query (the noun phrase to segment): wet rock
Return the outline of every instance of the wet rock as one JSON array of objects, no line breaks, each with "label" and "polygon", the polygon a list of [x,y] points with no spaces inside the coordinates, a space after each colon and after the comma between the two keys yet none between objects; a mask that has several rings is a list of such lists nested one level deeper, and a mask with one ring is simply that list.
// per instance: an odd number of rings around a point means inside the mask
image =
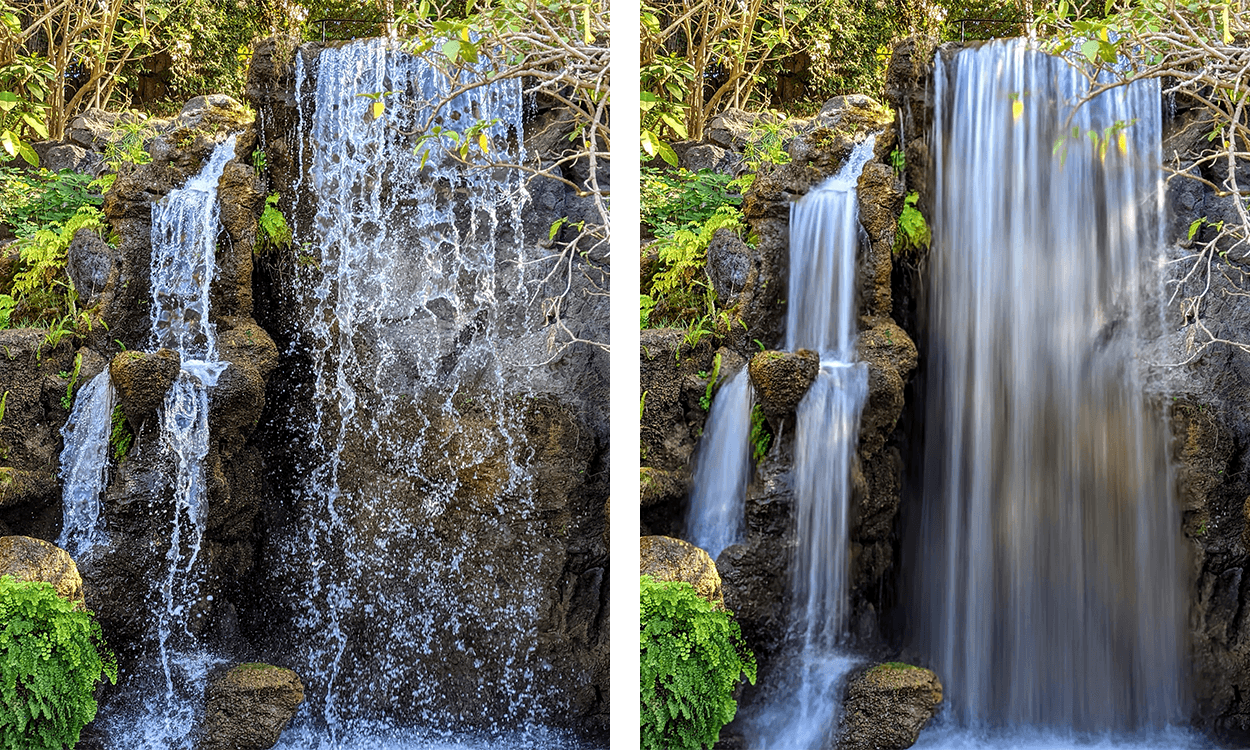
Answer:
[{"label": "wet rock", "polygon": [[291,670],[263,664],[246,663],[214,676],[206,689],[206,701],[203,733],[196,750],[266,750],[274,746],[304,698],[303,686],[298,676]]},{"label": "wet rock", "polygon": [[856,346],[859,359],[869,364],[869,392],[860,425],[860,451],[863,456],[874,456],[885,444],[902,413],[905,394],[905,384],[917,366],[918,356],[916,346],[906,332],[888,317],[876,320],[876,325],[861,333]]},{"label": "wet rock", "polygon": [[818,375],[820,366],[819,355],[813,350],[801,349],[796,352],[766,351],[756,354],[749,363],[750,377],[758,395],[761,408],[771,424],[779,425],[791,415]]},{"label": "wet rock", "polygon": [[89,309],[100,302],[107,287],[116,280],[116,265],[114,259],[114,249],[95,231],[88,229],[81,229],[75,234],[67,251],[66,271],[71,279],[83,305]]},{"label": "wet rock", "polygon": [[137,434],[146,419],[154,414],[163,402],[170,387],[180,372],[181,359],[177,352],[167,349],[161,349],[153,353],[134,351],[121,352],[114,357],[110,365],[110,376],[116,390],[120,405],[133,431]]},{"label": "wet rock", "polygon": [[0,576],[9,575],[19,580],[45,582],[53,585],[58,595],[73,602],[83,602],[83,584],[76,565],[67,552],[46,541],[24,536],[0,536]]},{"label": "wet rock", "polygon": [[685,541],[663,536],[646,536],[640,538],[640,575],[649,575],[658,581],[681,581],[691,584],[699,595],[719,606],[724,606],[721,579],[715,564],[707,552]]},{"label": "wet rock", "polygon": [[652,467],[641,467],[640,472],[640,499],[641,507],[646,508],[660,504],[680,501],[688,495],[691,485],[691,476],[689,471],[675,471],[659,469]]},{"label": "wet rock", "polygon": [[838,750],[904,750],[916,742],[920,731],[933,716],[942,699],[942,687],[936,675],[930,670],[895,662],[891,662],[873,667],[853,678],[848,685],[837,745]]},{"label": "wet rock", "polygon": [[755,269],[754,257],[750,248],[737,233],[729,229],[723,228],[716,231],[709,244],[707,252],[707,271],[720,305],[726,309],[734,307],[738,300],[740,293],[746,288]]}]

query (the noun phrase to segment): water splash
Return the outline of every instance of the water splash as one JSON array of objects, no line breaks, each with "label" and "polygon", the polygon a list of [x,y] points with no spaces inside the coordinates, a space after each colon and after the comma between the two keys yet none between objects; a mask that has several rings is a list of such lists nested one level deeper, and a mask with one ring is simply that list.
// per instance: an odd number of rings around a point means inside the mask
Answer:
[{"label": "water splash", "polygon": [[93,548],[103,540],[100,498],[107,484],[109,461],[108,451],[115,394],[107,368],[82,387],[76,395],[70,416],[61,433],[65,445],[60,457],[63,513],[63,529],[56,544],[65,550],[80,564],[91,556]]},{"label": "water splash", "polygon": [[751,464],[749,435],[753,398],[748,371],[745,367],[718,391],[711,405],[711,410],[699,446],[692,486],[688,524],[688,535],[691,542],[706,551],[714,561],[724,548],[741,540],[744,522],[745,492],[750,478]]},{"label": "water splash", "polygon": [[[515,171],[466,168],[413,134],[455,82],[423,59],[399,52],[384,40],[364,40],[296,59],[300,100],[302,183],[312,200],[296,213],[312,217],[295,227],[300,257],[298,291],[303,320],[291,349],[308,355],[310,402],[295,404],[287,427],[309,447],[292,456],[304,481],[291,489],[291,519],[273,529],[266,555],[287,628],[277,647],[304,678],[308,704],[289,733],[299,747],[363,747],[380,735],[478,729],[495,740],[534,730],[551,711],[549,667],[535,658],[541,574],[561,562],[555,547],[533,532],[542,527],[523,429],[527,405],[500,362],[527,305],[520,217],[525,192]],[[445,128],[485,120],[492,155],[506,161],[520,158],[522,95],[516,80],[489,84],[452,100],[440,114]],[[370,95],[386,92],[383,117],[369,114]]]},{"label": "water splash", "polygon": [[1094,732],[1154,729],[1183,718],[1183,591],[1176,509],[1171,493],[1163,426],[1145,403],[1137,360],[1139,324],[1152,312],[1150,264],[1161,246],[1160,98],[1157,81],[1117,88],[1073,111],[1088,81],[1068,63],[1014,42],[996,42],[937,59],[933,239],[924,496],[917,564],[922,644],[962,725],[1029,726]]}]

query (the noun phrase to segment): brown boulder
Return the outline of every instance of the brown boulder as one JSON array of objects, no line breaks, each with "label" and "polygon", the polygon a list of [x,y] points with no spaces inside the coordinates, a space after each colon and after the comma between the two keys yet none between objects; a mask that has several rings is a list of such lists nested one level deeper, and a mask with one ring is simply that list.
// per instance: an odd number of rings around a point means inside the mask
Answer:
[{"label": "brown boulder", "polygon": [[153,353],[134,351],[124,351],[115,356],[110,365],[110,377],[113,383],[124,414],[132,429],[137,433],[146,418],[154,413],[163,402],[181,367],[180,354],[168,349],[161,349]]},{"label": "brown boulder", "polygon": [[236,666],[211,680],[206,690],[204,731],[197,750],[266,750],[276,744],[280,735],[304,698],[303,686],[298,676],[291,670],[263,664],[248,663]]},{"label": "brown boulder", "polygon": [[801,349],[796,352],[764,351],[754,355],[749,364],[749,372],[764,414],[772,424],[777,425],[794,413],[795,409],[819,373],[820,363],[818,354],[813,350]]},{"label": "brown boulder", "polygon": [[76,565],[67,552],[46,541],[24,536],[0,536],[0,576],[10,575],[19,580],[45,582],[51,584],[60,596],[73,602],[82,603],[84,599],[82,580]]},{"label": "brown boulder", "polygon": [[706,551],[682,540],[661,536],[640,537],[640,575],[649,575],[657,581],[681,581],[691,584],[699,595],[721,608],[724,604],[721,581],[714,562]]},{"label": "brown boulder", "polygon": [[902,750],[913,745],[924,725],[931,719],[942,699],[942,687],[936,675],[930,670],[896,662],[891,662],[872,667],[852,680],[848,685],[837,750]]}]

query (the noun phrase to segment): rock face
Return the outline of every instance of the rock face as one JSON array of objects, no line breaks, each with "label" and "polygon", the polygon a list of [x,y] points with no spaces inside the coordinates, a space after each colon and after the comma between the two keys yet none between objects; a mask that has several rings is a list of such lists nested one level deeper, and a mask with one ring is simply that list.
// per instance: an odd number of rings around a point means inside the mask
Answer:
[{"label": "rock face", "polygon": [[933,716],[942,699],[942,686],[933,671],[895,662],[875,666],[851,679],[848,684],[837,746],[838,750],[904,750],[916,742],[920,731]]},{"label": "rock face", "polygon": [[750,360],[749,369],[752,384],[755,388],[764,414],[772,423],[779,426],[786,417],[793,415],[795,409],[816,378],[820,367],[820,360],[817,352],[806,349],[801,349],[796,352],[766,351],[757,354]]},{"label": "rock face", "polygon": [[276,744],[280,735],[304,699],[303,685],[294,671],[264,664],[246,663],[235,667],[210,679],[206,692],[206,702],[202,735],[196,750],[267,750]]},{"label": "rock face", "polygon": [[75,563],[65,551],[46,541],[24,536],[0,536],[0,576],[9,575],[19,580],[45,582],[53,585],[58,595],[73,602],[83,603],[83,584]]},{"label": "rock face", "polygon": [[110,378],[117,391],[122,409],[133,431],[138,432],[148,417],[154,416],[181,369],[181,358],[177,352],[167,349],[161,349],[155,352],[129,351],[118,353],[109,365]]},{"label": "rock face", "polygon": [[679,581],[691,584],[700,596],[719,606],[723,606],[724,602],[720,577],[715,564],[706,551],[682,540],[661,536],[645,536],[640,538],[640,575],[649,575],[657,581]]}]

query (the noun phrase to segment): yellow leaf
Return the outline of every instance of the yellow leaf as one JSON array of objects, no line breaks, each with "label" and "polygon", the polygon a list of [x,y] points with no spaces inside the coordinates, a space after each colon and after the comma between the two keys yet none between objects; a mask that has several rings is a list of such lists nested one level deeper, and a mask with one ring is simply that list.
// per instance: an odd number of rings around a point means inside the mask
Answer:
[{"label": "yellow leaf", "polygon": [[1024,111],[1024,102],[1018,99],[1012,102],[1012,110],[1013,122],[1019,120]]},{"label": "yellow leaf", "polygon": [[1128,149],[1128,145],[1126,133],[1122,130],[1118,133],[1117,144],[1122,155],[1127,155]]},{"label": "yellow leaf", "polygon": [[386,105],[381,101],[376,101],[371,104],[371,113],[374,120],[379,119],[382,115]]},{"label": "yellow leaf", "polygon": [[479,134],[478,142],[483,154],[489,154],[490,150],[489,145],[489,140],[486,134],[482,133],[483,134]]}]

